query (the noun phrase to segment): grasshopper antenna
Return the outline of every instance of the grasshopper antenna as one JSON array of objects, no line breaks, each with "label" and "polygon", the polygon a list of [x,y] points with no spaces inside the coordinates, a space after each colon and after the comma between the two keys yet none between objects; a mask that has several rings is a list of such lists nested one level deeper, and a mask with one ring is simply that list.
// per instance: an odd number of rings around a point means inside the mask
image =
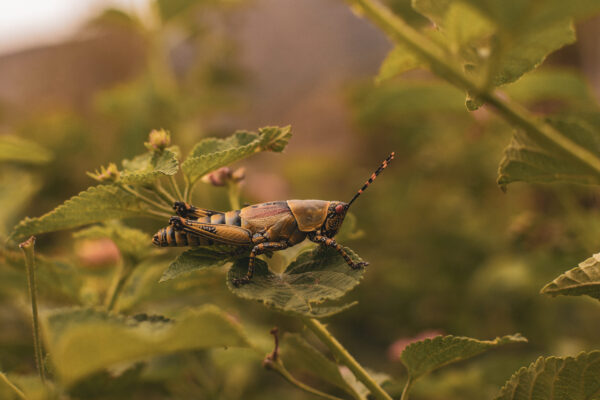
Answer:
[{"label": "grasshopper antenna", "polygon": [[389,164],[394,158],[395,154],[393,151],[382,163],[379,167],[370,177],[363,186],[354,196],[348,204],[348,208],[359,196],[360,194],[364,192],[367,188],[376,178]]}]

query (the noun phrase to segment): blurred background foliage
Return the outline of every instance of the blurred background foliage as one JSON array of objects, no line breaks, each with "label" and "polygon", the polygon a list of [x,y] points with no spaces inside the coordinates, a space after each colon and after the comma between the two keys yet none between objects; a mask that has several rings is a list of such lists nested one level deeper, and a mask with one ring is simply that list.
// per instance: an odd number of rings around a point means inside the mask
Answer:
[{"label": "blurred background foliage", "polygon": [[[359,305],[329,319],[330,329],[363,364],[403,381],[406,372],[398,361],[398,344],[428,332],[489,338],[521,331],[530,344],[511,347],[435,373],[415,386],[413,398],[422,400],[491,398],[514,371],[541,355],[571,355],[600,346],[598,304],[579,298],[550,299],[537,294],[543,285],[599,249],[596,225],[600,225],[600,196],[588,186],[514,184],[503,194],[496,183],[498,165],[512,129],[484,108],[469,114],[462,92],[420,70],[377,86],[372,79],[391,44],[373,26],[355,17],[342,1],[227,1],[155,0],[149,15],[139,16],[109,8],[87,21],[69,42],[0,56],[0,130],[8,135],[0,145],[0,224],[3,238],[23,216],[40,216],[93,183],[85,172],[139,153],[150,129],[167,128],[184,154],[199,139],[267,125],[292,125],[294,135],[284,155],[264,154],[242,163],[247,169],[241,199],[248,203],[294,198],[349,199],[388,152],[396,151],[394,163],[352,209],[363,236],[347,243],[371,264],[362,283],[346,297]],[[282,378],[260,368],[260,358],[243,349],[186,352],[155,358],[94,375],[69,390],[72,398],[114,398],[301,399],[310,397],[290,387]],[[299,331],[300,323],[233,296],[226,288],[223,270],[211,270],[161,284],[157,281],[175,253],[141,261],[120,301],[119,309],[128,313],[166,314],[188,305],[215,303],[246,324],[252,336],[270,346],[269,328],[276,324],[284,331]],[[38,237],[41,308],[102,302],[125,253],[113,242],[65,232]],[[552,55],[541,68],[502,90],[533,111],[597,112],[599,48],[591,46],[598,34],[598,19],[578,25],[578,42]],[[30,332],[25,273],[19,252],[7,246],[0,269],[0,366],[17,383],[36,373]],[[203,184],[194,197],[197,206],[227,211],[227,190]],[[412,10],[408,0],[393,0],[389,5],[413,25],[422,26],[428,22]],[[164,223],[133,219],[130,224],[151,235]]]}]

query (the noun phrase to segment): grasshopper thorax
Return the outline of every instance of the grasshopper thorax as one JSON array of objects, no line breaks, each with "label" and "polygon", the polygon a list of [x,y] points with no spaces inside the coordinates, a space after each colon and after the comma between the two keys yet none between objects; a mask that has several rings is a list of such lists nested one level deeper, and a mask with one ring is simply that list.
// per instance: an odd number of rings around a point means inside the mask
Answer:
[{"label": "grasshopper thorax", "polygon": [[336,235],[342,224],[349,206],[347,203],[336,201],[331,201],[329,204],[326,217],[324,222],[321,228],[322,235],[327,237],[332,238]]}]

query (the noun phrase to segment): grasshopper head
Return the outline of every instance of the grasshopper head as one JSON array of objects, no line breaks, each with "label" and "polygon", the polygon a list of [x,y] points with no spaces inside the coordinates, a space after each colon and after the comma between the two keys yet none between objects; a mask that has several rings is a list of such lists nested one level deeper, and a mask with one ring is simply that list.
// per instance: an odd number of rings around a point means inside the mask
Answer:
[{"label": "grasshopper head", "polygon": [[327,237],[332,238],[336,235],[342,224],[349,206],[347,203],[336,201],[331,201],[328,207],[327,215],[325,220],[321,228],[322,234]]}]

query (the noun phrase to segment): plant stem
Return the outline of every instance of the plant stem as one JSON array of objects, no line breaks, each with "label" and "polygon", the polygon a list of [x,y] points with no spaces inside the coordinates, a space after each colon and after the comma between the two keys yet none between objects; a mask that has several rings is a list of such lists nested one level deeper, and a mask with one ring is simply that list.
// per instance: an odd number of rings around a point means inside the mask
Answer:
[{"label": "plant stem", "polygon": [[410,26],[384,6],[371,0],[347,0],[351,5],[358,6],[363,13],[374,23],[390,36],[393,41],[401,43],[430,66],[432,72],[456,86],[471,93],[475,96],[492,105],[494,110],[505,119],[539,138],[544,138],[561,147],[573,156],[593,169],[596,173],[600,173],[600,159],[591,152],[577,144],[550,125],[536,119],[534,115],[519,106],[510,104],[485,88],[485,85],[479,85],[467,76],[455,65],[449,62],[446,53],[435,44]]},{"label": "plant stem", "polygon": [[231,181],[227,181],[228,194],[230,205],[232,210],[239,210],[240,208],[240,191],[239,184],[236,182]]},{"label": "plant stem", "polygon": [[124,260],[118,270],[118,277],[111,294],[108,298],[107,309],[109,312],[113,310],[120,295],[123,289],[133,270],[134,269],[126,265]]},{"label": "plant stem", "polygon": [[305,318],[304,321],[305,325],[329,348],[336,358],[344,364],[352,371],[356,378],[364,384],[375,398],[381,400],[392,400],[391,396],[384,391],[379,385],[339,342],[329,332],[324,325],[317,320],[312,318]]},{"label": "plant stem", "polygon": [[182,194],[176,181],[174,176],[169,176],[169,181],[175,193],[175,194],[179,201],[183,201],[186,199],[185,198]]},{"label": "plant stem", "polygon": [[24,400],[28,400],[25,394],[8,379],[4,373],[0,372],[0,380],[2,381],[8,386],[16,393],[18,397]]},{"label": "plant stem", "polygon": [[167,203],[167,204],[171,205],[177,200],[159,183],[161,182],[157,180],[153,188],[154,188],[157,195],[161,197],[161,199]]},{"label": "plant stem", "polygon": [[119,187],[121,188],[130,194],[150,205],[168,213],[171,211],[171,210],[163,205],[158,203],[151,199],[143,195],[137,191],[133,189],[127,185],[120,185]]},{"label": "plant stem", "polygon": [[34,347],[36,364],[42,383],[45,383],[45,373],[43,364],[42,347],[40,335],[39,325],[37,304],[35,264],[34,245],[35,247],[35,237],[31,236],[29,239],[19,245],[23,252],[24,253],[28,279],[28,283],[32,309]]},{"label": "plant stem", "polygon": [[281,375],[282,377],[295,386],[303,390],[316,396],[324,398],[330,400],[344,400],[340,398],[320,391],[299,381],[290,374],[281,361],[282,360],[277,360],[269,363],[267,368],[275,371]]},{"label": "plant stem", "polygon": [[411,378],[409,377],[404,387],[400,400],[408,400],[408,394],[413,382]]}]

